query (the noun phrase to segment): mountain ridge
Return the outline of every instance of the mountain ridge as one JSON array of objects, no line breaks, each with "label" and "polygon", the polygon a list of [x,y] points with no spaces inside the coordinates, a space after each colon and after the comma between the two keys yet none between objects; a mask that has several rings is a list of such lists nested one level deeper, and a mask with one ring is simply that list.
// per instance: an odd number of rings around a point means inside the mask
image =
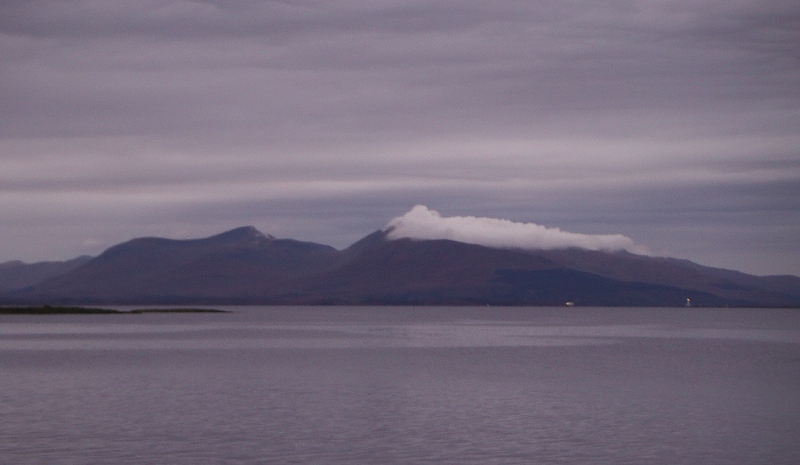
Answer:
[{"label": "mountain ridge", "polygon": [[613,306],[682,306],[689,299],[694,305],[787,307],[800,306],[800,278],[791,275],[759,277],[731,270],[703,266],[687,260],[573,248],[546,250],[501,249],[449,240],[388,239],[386,230],[377,230],[342,250],[323,244],[276,238],[249,225],[204,238],[194,239],[136,238],[110,247],[101,254],[31,286],[7,290],[0,294],[0,302],[14,303],[191,304],[305,304],[506,305],[563,305],[568,301],[578,305]]}]

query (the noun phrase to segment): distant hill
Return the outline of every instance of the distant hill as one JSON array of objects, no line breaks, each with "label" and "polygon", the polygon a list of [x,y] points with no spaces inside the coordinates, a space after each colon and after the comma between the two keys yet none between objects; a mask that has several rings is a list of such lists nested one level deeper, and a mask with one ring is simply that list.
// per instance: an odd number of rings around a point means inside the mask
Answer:
[{"label": "distant hill", "polygon": [[283,289],[298,276],[324,269],[339,255],[333,247],[264,235],[253,227],[242,227],[206,239],[178,240],[158,238],[138,238],[112,247],[83,265],[66,273],[46,280],[34,288],[12,294],[12,299],[31,300],[41,302],[165,303],[197,301],[234,302],[258,302],[265,294],[264,289]]},{"label": "distant hill", "polygon": [[342,251],[326,245],[272,237],[248,226],[204,239],[182,240],[139,238],[114,246],[92,259],[32,286],[5,292],[2,300],[9,303],[182,304],[356,304],[455,305],[563,305],[567,302],[589,306],[683,306],[689,298],[694,306],[800,306],[800,278],[793,276],[760,277],[729,270],[706,267],[685,260],[579,249],[541,250],[498,249],[448,240],[388,240],[383,230],[371,234]]},{"label": "distant hill", "polygon": [[38,284],[47,279],[67,272],[89,261],[93,257],[87,256],[82,256],[66,261],[52,261],[33,263],[30,264],[19,261],[12,261],[0,263],[0,293],[20,289]]}]

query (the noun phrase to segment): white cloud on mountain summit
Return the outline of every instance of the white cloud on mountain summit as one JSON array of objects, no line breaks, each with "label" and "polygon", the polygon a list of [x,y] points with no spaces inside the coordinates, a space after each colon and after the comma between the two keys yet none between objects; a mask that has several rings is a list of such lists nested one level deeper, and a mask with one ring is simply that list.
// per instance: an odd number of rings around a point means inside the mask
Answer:
[{"label": "white cloud on mountain summit", "polygon": [[611,234],[597,235],[573,233],[532,223],[521,223],[503,219],[467,216],[443,217],[437,211],[431,210],[423,205],[417,205],[409,211],[389,221],[384,229],[387,233],[390,240],[405,238],[424,240],[446,239],[498,248],[543,249],[554,249],[575,247],[592,250],[626,250],[633,253],[644,254],[649,253],[645,247],[635,244],[633,240],[621,234]]}]

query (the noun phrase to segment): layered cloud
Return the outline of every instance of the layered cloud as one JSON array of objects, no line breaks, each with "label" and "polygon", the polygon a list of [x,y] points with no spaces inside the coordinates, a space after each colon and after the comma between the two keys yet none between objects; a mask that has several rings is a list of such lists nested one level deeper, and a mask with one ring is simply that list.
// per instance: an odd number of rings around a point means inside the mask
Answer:
[{"label": "layered cloud", "polygon": [[647,253],[647,249],[634,243],[632,239],[620,234],[591,235],[563,231],[558,228],[549,228],[533,223],[521,223],[502,219],[468,216],[443,217],[441,214],[422,205],[417,205],[408,212],[389,221],[385,228],[390,240],[405,238],[424,240],[446,239],[498,248],[543,249],[554,249],[575,247],[592,250],[607,250],[611,251],[624,250],[635,253]]},{"label": "layered cloud", "polygon": [[[250,223],[273,235],[314,241],[344,248],[414,204],[427,202],[445,211],[477,211],[489,218],[526,218],[526,212],[536,211],[536,222],[578,232],[623,232],[662,254],[758,274],[799,273],[800,245],[800,70],[797,35],[800,2],[793,0],[686,1],[664,0],[529,2],[514,0],[268,1],[100,0],[15,0],[0,2],[0,261],[69,259],[136,236],[201,237]],[[528,233],[588,247],[632,247],[626,240],[585,237],[529,225]]]}]

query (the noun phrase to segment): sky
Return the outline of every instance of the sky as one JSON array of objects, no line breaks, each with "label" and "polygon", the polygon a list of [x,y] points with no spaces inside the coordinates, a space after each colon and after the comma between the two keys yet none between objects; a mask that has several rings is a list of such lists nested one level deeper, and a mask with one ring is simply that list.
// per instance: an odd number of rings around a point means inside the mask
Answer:
[{"label": "sky", "polygon": [[800,2],[793,0],[643,0],[473,1],[351,0],[335,1],[7,0],[0,3],[0,260],[43,261],[97,254],[112,245],[140,235],[192,239],[251,224],[264,233],[344,247],[422,205],[441,216],[503,220],[584,235],[620,235],[653,253],[756,274],[800,274]]}]

